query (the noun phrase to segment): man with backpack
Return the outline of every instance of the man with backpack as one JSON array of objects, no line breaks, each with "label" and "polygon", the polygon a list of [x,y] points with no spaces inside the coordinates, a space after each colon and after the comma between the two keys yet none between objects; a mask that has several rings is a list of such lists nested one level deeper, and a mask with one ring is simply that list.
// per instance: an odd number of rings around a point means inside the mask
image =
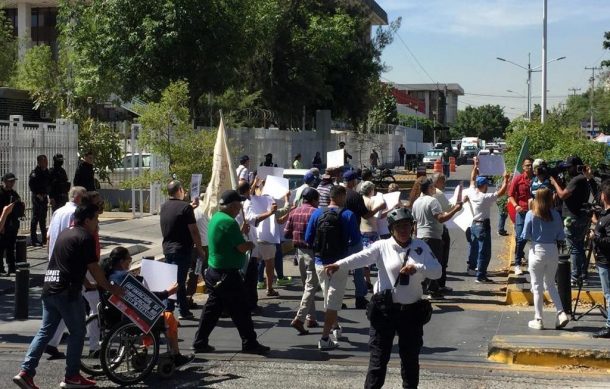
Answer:
[{"label": "man with backpack", "polygon": [[[318,349],[323,350],[330,350],[339,346],[337,339],[341,337],[341,328],[337,322],[338,312],[341,308],[343,300],[348,272],[341,269],[329,277],[324,270],[324,266],[334,263],[348,255],[348,247],[352,241],[360,241],[359,226],[355,214],[349,210],[343,208],[345,204],[346,190],[343,186],[333,186],[330,191],[330,203],[327,210],[316,209],[312,214],[306,229],[305,240],[314,250],[316,272],[322,288],[324,299],[325,316],[322,337],[318,343]],[[330,338],[331,330],[335,339]]]}]

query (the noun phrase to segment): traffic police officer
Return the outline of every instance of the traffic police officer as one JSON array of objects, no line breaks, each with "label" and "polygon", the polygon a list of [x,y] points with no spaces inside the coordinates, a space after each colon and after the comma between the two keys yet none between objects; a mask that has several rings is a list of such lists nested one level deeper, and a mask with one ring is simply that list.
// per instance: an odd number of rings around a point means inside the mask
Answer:
[{"label": "traffic police officer", "polygon": [[[33,246],[45,245],[47,240],[46,220],[48,209],[48,192],[50,181],[50,174],[48,168],[48,160],[46,155],[39,155],[37,158],[37,167],[30,173],[29,180],[29,187],[32,194],[32,217],[30,229],[31,241]],[[40,243],[37,237],[37,226],[40,225],[41,234],[42,238]]]},{"label": "traffic police officer", "polygon": [[67,173],[63,167],[64,159],[62,154],[56,154],[53,158],[53,167],[49,169],[50,177],[49,198],[51,206],[53,212],[67,203],[68,199],[68,192],[70,188],[70,184],[68,180]]},{"label": "traffic police officer", "polygon": [[422,300],[422,282],[426,279],[438,279],[442,273],[442,267],[426,243],[418,239],[412,239],[413,217],[410,211],[404,207],[390,211],[387,218],[392,238],[376,241],[366,249],[324,267],[329,276],[344,266],[348,270],[366,266],[376,263],[378,270],[378,279],[374,287],[374,294],[367,308],[367,316],[371,322],[369,343],[370,353],[369,366],[364,388],[379,388],[383,386],[395,334],[398,334],[399,353],[401,360],[401,374],[404,388],[417,388],[419,379],[419,355],[423,342],[423,325],[429,321],[432,309],[428,300]]},{"label": "traffic police officer", "polygon": [[2,178],[3,185],[0,188],[0,210],[9,205],[14,204],[10,213],[6,218],[3,228],[0,232],[0,273],[5,273],[3,258],[5,253],[8,267],[8,274],[16,272],[15,263],[15,245],[20,223],[19,218],[24,216],[24,211],[25,207],[18,194],[13,188],[17,179],[13,173],[6,173]]}]

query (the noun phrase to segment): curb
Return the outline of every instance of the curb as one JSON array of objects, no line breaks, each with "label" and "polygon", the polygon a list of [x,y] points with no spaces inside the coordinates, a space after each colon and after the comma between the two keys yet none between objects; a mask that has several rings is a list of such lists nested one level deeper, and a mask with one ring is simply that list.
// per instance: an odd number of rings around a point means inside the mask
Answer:
[{"label": "curb", "polygon": [[514,335],[510,336],[494,336],[488,345],[488,360],[499,363],[510,364],[545,366],[585,366],[610,370],[610,344],[606,345],[602,343],[592,347],[591,337],[581,336],[543,336]]}]

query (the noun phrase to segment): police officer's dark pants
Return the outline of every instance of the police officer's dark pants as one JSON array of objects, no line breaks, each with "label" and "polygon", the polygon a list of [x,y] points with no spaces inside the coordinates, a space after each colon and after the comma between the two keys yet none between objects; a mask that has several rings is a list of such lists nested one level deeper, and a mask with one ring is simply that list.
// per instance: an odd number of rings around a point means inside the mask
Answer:
[{"label": "police officer's dark pants", "polygon": [[394,336],[398,335],[399,354],[401,359],[401,374],[404,388],[417,388],[419,379],[419,355],[423,342],[423,327],[419,315],[410,309],[407,310],[392,310],[388,317],[381,315],[372,315],[369,344],[370,354],[369,366],[364,387],[370,389],[382,388],[384,384],[388,362],[390,358]]},{"label": "police officer's dark pants", "polygon": [[443,225],[443,237],[442,235],[443,249],[442,256],[439,261],[442,267],[442,273],[441,277],[437,280],[439,287],[445,287],[446,285],[447,274],[446,272],[448,264],[449,257],[449,253],[451,242],[450,236],[447,227]]},{"label": "police officer's dark pants", "polygon": [[6,262],[8,266],[8,271],[15,273],[15,248],[16,244],[17,230],[9,230],[0,235],[0,269],[4,269],[4,256],[6,253]]},{"label": "police officer's dark pants", "polygon": [[55,199],[54,203],[51,208],[52,208],[52,213],[56,211],[58,209],[62,207],[67,203],[68,199],[68,195],[66,194],[59,194]]},{"label": "police officer's dark pants", "polygon": [[32,200],[32,217],[30,231],[32,244],[39,242],[37,236],[37,230],[39,224],[41,233],[41,243],[46,244],[47,239],[46,222],[48,207],[48,200],[45,196],[41,201],[37,196],[33,195]]},{"label": "police officer's dark pants", "polygon": [[204,276],[206,287],[209,291],[208,299],[203,309],[198,328],[193,345],[195,349],[204,347],[208,345],[210,334],[215,327],[220,317],[223,310],[227,311],[236,327],[242,340],[242,347],[253,347],[257,345],[256,333],[255,333],[250,311],[245,298],[246,294],[243,281],[239,270],[220,270],[209,267]]},{"label": "police officer's dark pants", "polygon": [[249,311],[257,307],[258,299],[257,285],[258,269],[258,258],[250,257],[244,278],[245,297]]}]

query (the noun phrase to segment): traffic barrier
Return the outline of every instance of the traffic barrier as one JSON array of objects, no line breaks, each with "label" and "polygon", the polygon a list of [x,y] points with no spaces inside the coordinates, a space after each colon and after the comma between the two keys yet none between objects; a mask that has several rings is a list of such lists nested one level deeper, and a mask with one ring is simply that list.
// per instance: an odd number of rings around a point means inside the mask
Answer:
[{"label": "traffic barrier", "polygon": [[434,172],[442,173],[443,172],[442,168],[442,164],[440,159],[438,159],[434,162],[434,166],[433,168]]},{"label": "traffic barrier", "polygon": [[15,246],[16,251],[16,255],[15,257],[16,263],[22,262],[27,263],[27,240],[26,236],[20,235],[21,236],[17,236]]},{"label": "traffic barrier", "polygon": [[29,297],[29,276],[30,278],[29,263],[21,262],[16,263],[15,294],[14,318],[17,320],[27,320],[29,317],[29,307],[28,303]]},{"label": "traffic barrier", "polygon": [[572,313],[571,304],[572,300],[571,285],[571,270],[570,255],[560,255],[559,258],[558,267],[556,273],[556,280],[558,292],[563,306],[564,311],[567,315]]}]

